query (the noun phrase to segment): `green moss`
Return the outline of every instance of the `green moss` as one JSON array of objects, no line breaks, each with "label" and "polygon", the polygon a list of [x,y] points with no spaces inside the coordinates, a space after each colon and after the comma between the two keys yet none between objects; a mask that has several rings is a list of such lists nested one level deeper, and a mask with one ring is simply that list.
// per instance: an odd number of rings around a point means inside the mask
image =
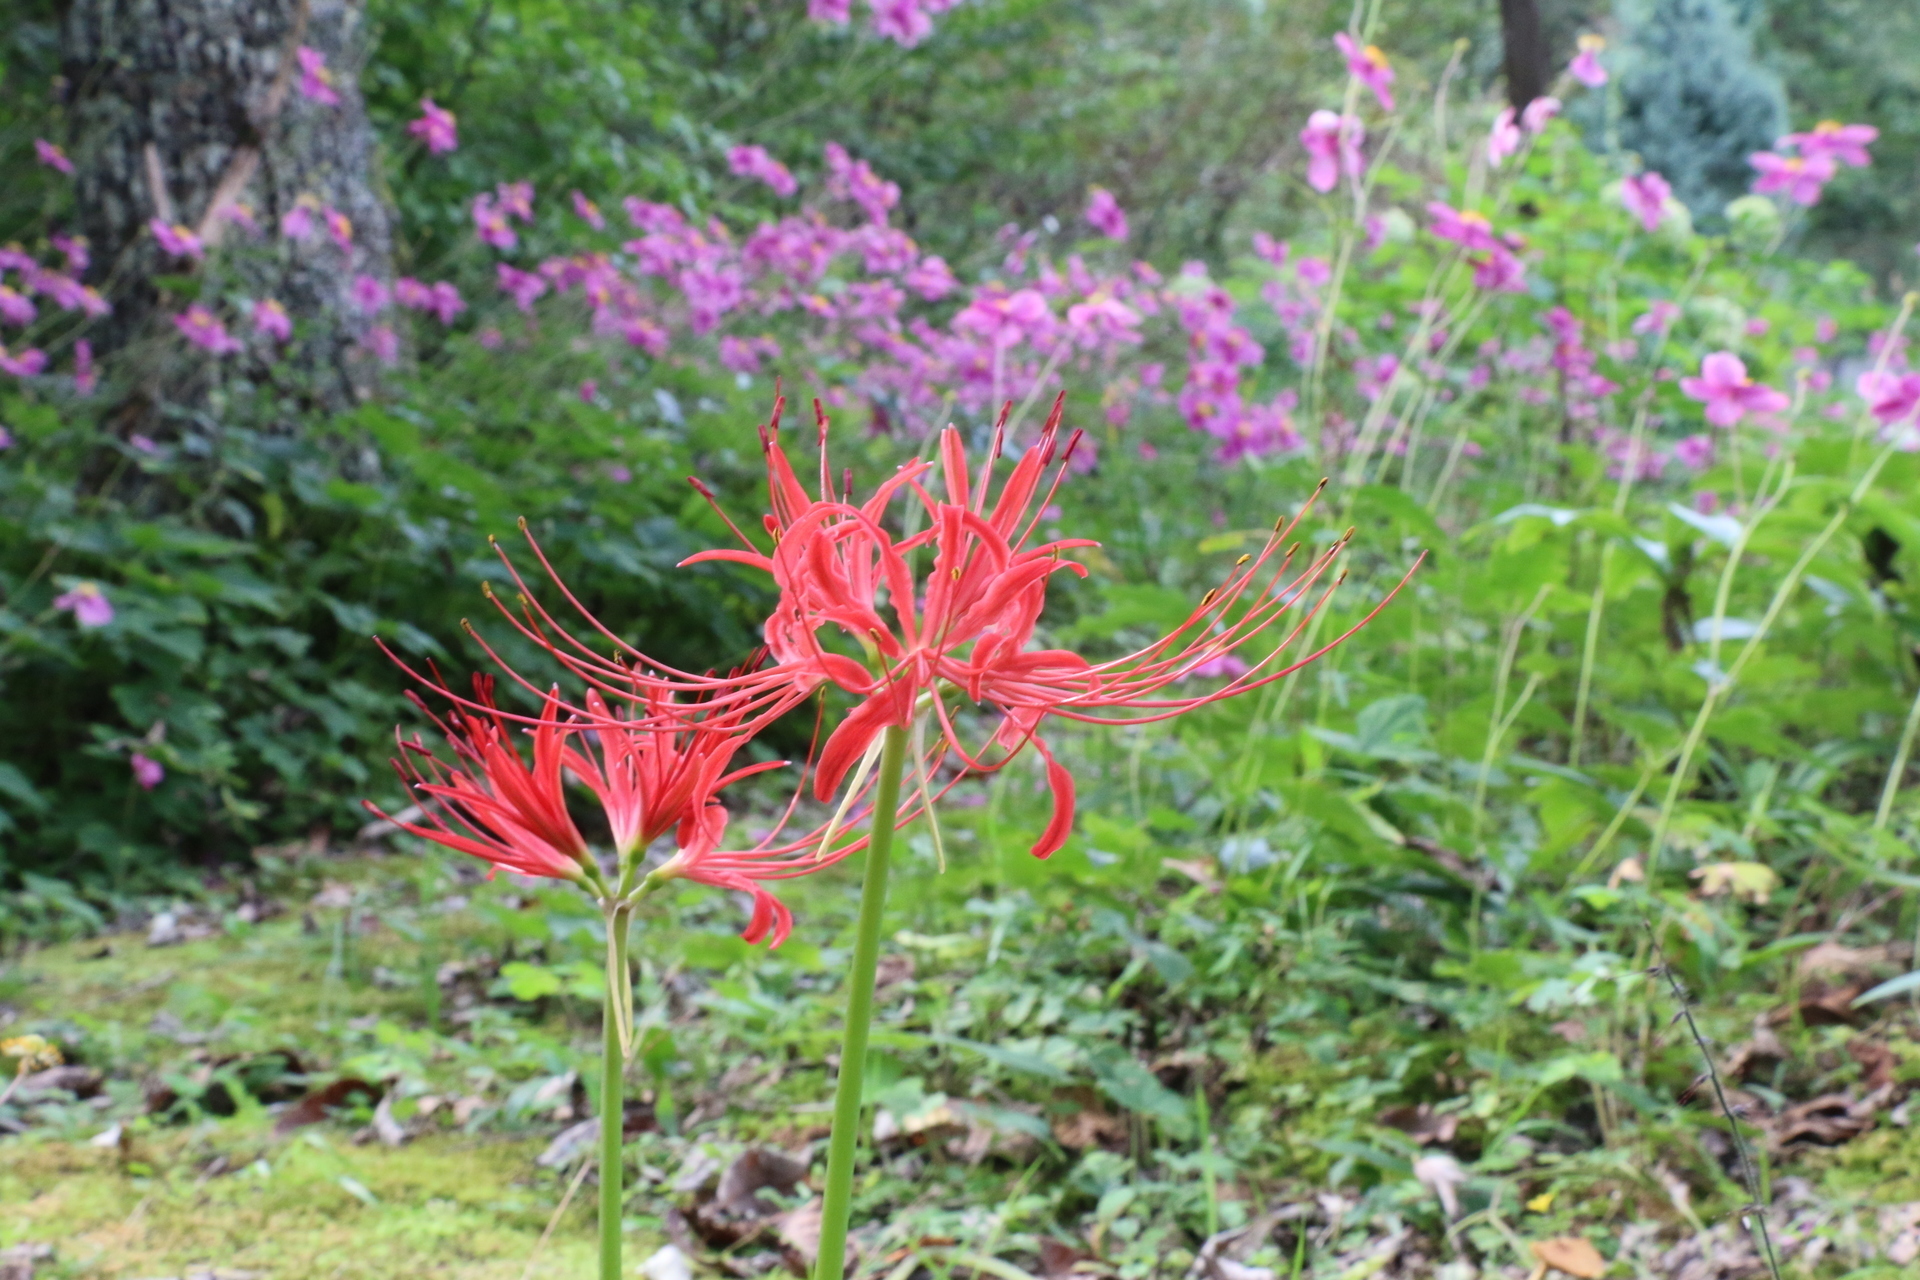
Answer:
[{"label": "green moss", "polygon": [[[340,1133],[309,1130],[284,1140],[269,1140],[253,1125],[231,1124],[192,1133],[171,1133],[136,1144],[125,1167],[114,1152],[52,1142],[16,1145],[0,1175],[0,1201],[10,1206],[0,1240],[58,1242],[60,1264],[72,1274],[107,1277],[178,1274],[191,1264],[270,1271],[275,1278],[452,1275],[473,1279],[520,1276],[564,1188],[551,1178],[529,1179],[538,1142],[429,1136],[398,1150],[352,1146]],[[592,1255],[592,1210],[577,1196],[540,1258],[536,1276],[583,1275]],[[210,1179],[201,1173],[215,1154],[227,1157],[235,1170]]]}]

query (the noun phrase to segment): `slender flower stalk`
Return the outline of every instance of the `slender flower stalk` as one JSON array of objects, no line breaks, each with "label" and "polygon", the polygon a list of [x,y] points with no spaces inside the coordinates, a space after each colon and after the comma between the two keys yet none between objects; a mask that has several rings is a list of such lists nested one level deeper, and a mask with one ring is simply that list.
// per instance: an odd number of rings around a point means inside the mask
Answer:
[{"label": "slender flower stalk", "polygon": [[907,739],[905,730],[896,726],[886,729],[880,762],[873,835],[867,852],[833,1114],[826,1183],[823,1197],[820,1247],[815,1272],[816,1280],[838,1280],[843,1275],[868,1041],[894,824],[885,819],[898,810]]},{"label": "slender flower stalk", "polygon": [[[1053,800],[1053,813],[1031,851],[1044,859],[1068,842],[1074,822],[1075,780],[1039,732],[1048,717],[1115,726],[1170,718],[1277,681],[1336,646],[1392,599],[1394,593],[1331,642],[1287,663],[1286,650],[1313,624],[1339,580],[1326,581],[1352,532],[1304,556],[1294,534],[1313,504],[1278,522],[1260,550],[1242,556],[1182,622],[1142,650],[1102,662],[1033,644],[1052,576],[1087,571],[1067,553],[1095,545],[1082,538],[1035,542],[1035,530],[1066,476],[1079,436],[1061,439],[1063,404],[1058,400],[1044,427],[996,488],[995,465],[1005,451],[1008,406],[976,475],[956,431],[943,433],[938,460],[905,463],[862,502],[833,473],[826,451],[827,421],[816,405],[821,450],[817,498],[802,487],[779,439],[779,407],[762,435],[769,471],[768,551],[731,523],[743,547],[698,554],[692,561],[733,561],[770,574],[780,594],[765,628],[769,676],[783,675],[790,689],[834,689],[855,701],[813,760],[813,794],[827,802],[845,785],[851,797],[877,777],[839,1074],[816,1280],[840,1280],[844,1269],[861,1086],[892,833],[918,810],[934,820],[934,774],[952,755],[964,777],[997,772],[1030,745],[1041,756]],[[711,696],[742,714],[779,703],[770,693],[735,685]],[[599,659],[556,643],[574,669],[591,680],[609,674]],[[895,534],[888,510],[896,499],[917,511],[912,533]],[[1288,624],[1253,662],[1236,655],[1285,618]],[[1194,694],[1186,682],[1216,672],[1230,672],[1218,685]],[[912,804],[900,805],[909,750],[914,758]],[[964,725],[977,716],[989,722],[971,746]]]}]

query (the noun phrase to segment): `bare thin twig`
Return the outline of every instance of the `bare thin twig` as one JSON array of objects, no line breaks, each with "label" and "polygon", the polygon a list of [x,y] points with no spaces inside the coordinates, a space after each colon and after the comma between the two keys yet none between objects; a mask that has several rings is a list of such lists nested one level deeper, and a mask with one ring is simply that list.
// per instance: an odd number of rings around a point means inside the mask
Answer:
[{"label": "bare thin twig", "polygon": [[1773,1280],[1781,1280],[1781,1273],[1766,1223],[1767,1208],[1762,1202],[1758,1173],[1725,1092],[1711,1051],[1693,1016],[1689,996],[1665,956],[1651,923],[1643,919],[1656,963],[1656,970],[1666,978],[1687,1027],[1702,1058],[1718,1104],[1727,1124],[1738,1160],[1742,1181],[1748,1194],[1749,1204],[1741,1221],[1759,1241]]}]

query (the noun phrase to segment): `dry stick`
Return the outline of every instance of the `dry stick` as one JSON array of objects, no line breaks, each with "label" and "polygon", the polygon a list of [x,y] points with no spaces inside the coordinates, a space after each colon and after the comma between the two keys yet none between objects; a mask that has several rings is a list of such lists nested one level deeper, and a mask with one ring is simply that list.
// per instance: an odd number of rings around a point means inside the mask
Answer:
[{"label": "dry stick", "polygon": [[1693,1016],[1687,993],[1669,964],[1649,921],[1643,919],[1642,923],[1649,936],[1659,972],[1666,977],[1690,1033],[1703,1060],[1719,1106],[1728,1126],[1738,1159],[1744,1184],[1749,1196],[1749,1207],[1742,1216],[1742,1225],[1758,1238],[1774,1280],[1780,1280],[1781,1273],[1766,1223],[1767,1207],[1762,1203],[1759,1177],[1732,1109],[1729,1104],[1710,1049]]},{"label": "dry stick", "polygon": [[586,1174],[593,1166],[593,1160],[583,1157],[579,1168],[566,1190],[561,1201],[544,1229],[528,1259],[520,1280],[530,1280],[540,1256],[557,1225],[583,1181]]},{"label": "dry stick", "polygon": [[1920,724],[1920,692],[1917,692],[1908,716],[1878,804],[1872,830],[1877,833],[1888,825],[1901,780],[1904,774]]}]

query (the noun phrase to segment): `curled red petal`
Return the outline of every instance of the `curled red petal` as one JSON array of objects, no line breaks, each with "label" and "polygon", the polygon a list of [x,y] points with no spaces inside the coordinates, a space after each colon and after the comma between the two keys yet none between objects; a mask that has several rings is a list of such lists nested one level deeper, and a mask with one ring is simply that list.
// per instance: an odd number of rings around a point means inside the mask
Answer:
[{"label": "curled red petal", "polygon": [[850,768],[863,756],[879,733],[891,725],[904,725],[914,691],[912,684],[900,682],[878,690],[846,716],[824,744],[815,771],[815,795],[823,802],[832,796]]},{"label": "curled red petal", "polygon": [[1075,807],[1075,783],[1070,771],[1056,759],[1043,741],[1036,736],[1031,740],[1045,761],[1049,787],[1053,795],[1053,810],[1049,824],[1031,850],[1034,856],[1045,860],[1062,847],[1072,832]]}]

